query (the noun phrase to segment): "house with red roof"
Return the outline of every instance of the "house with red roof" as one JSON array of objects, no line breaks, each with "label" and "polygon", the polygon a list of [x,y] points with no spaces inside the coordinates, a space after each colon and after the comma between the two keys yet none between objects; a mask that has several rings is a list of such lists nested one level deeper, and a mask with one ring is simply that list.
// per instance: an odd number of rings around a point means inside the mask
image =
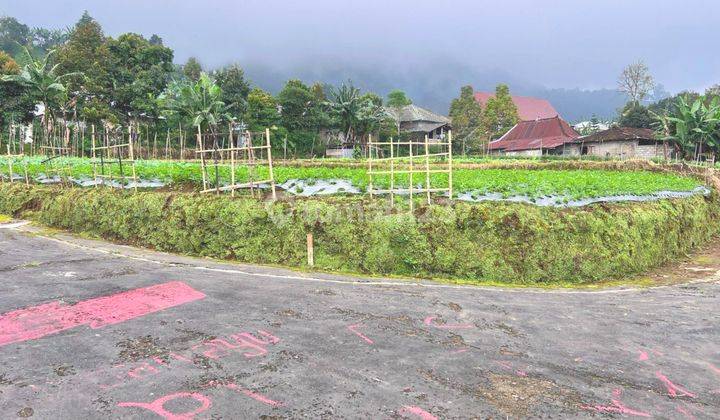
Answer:
[{"label": "house with red roof", "polygon": [[521,121],[499,139],[489,143],[488,148],[490,153],[494,154],[524,156],[540,156],[548,154],[563,154],[566,144],[570,144],[581,136],[570,125],[555,114],[554,116],[547,118]]},{"label": "house with red roof", "polygon": [[[552,118],[560,115],[550,103],[550,102],[544,99],[512,95],[512,99],[518,111],[518,114],[521,121],[525,121]],[[481,92],[476,92],[474,95],[476,101],[485,109],[486,106],[489,99],[495,96],[495,93]]]}]

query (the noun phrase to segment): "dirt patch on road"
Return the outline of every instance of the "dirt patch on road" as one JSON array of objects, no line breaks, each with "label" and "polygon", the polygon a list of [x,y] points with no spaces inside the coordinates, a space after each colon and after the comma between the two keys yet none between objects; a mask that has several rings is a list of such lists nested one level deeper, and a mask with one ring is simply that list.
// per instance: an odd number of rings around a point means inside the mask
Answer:
[{"label": "dirt patch on road", "polygon": [[686,283],[697,281],[705,281],[720,280],[720,239],[714,241],[708,246],[696,252],[681,260],[665,265],[646,274],[639,279],[644,280],[653,285],[670,285]]},{"label": "dirt patch on road", "polygon": [[465,395],[485,401],[506,416],[518,418],[532,417],[537,413],[532,410],[547,406],[547,412],[555,411],[548,407],[552,407],[568,414],[575,414],[582,400],[580,394],[571,389],[565,388],[550,380],[542,377],[509,375],[488,372],[480,384],[469,384],[457,382],[443,376],[431,370],[420,370],[420,374],[425,378],[443,385]]},{"label": "dirt patch on road", "polygon": [[527,416],[530,408],[538,403],[543,397],[551,392],[555,386],[552,382],[546,380],[524,377],[496,374],[493,373],[489,375],[490,386],[486,388],[482,387],[478,389],[477,394],[505,414],[519,417],[523,417]]},{"label": "dirt patch on road", "polygon": [[119,353],[119,360],[123,362],[136,362],[147,358],[158,357],[167,360],[169,352],[169,350],[163,347],[158,344],[158,339],[149,335],[133,339],[122,340],[115,345],[122,349]]}]

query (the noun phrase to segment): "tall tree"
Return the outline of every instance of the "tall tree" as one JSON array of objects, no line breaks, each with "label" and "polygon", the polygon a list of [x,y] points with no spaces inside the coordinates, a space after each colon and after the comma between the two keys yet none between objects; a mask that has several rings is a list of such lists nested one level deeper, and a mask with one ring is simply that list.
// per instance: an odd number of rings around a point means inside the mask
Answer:
[{"label": "tall tree", "polygon": [[650,93],[654,87],[654,81],[646,64],[642,61],[638,61],[627,66],[621,74],[618,80],[618,90],[627,95],[631,102],[639,105]]},{"label": "tall tree", "polygon": [[155,34],[154,34],[150,37],[149,42],[150,44],[156,46],[163,46],[163,40],[159,35]]},{"label": "tall tree", "polygon": [[233,64],[216,71],[213,75],[216,82],[221,88],[223,92],[223,100],[230,108],[230,112],[236,115],[241,115],[245,113],[247,108],[247,98],[250,91],[250,85],[246,78],[243,69],[237,64]]},{"label": "tall tree", "polygon": [[69,37],[69,32],[65,29],[32,28],[32,42],[36,50],[42,53],[46,53],[51,50],[55,49],[67,41]]},{"label": "tall tree", "polygon": [[106,116],[110,113],[109,106],[111,101],[112,85],[110,77],[110,68],[111,58],[101,26],[86,12],[85,12],[73,29],[67,42],[59,49],[57,54],[58,72],[62,74],[78,74],[78,77],[70,77],[67,82],[68,93],[72,96],[78,98],[76,106],[82,112],[87,106],[91,114],[97,114]]},{"label": "tall tree", "polygon": [[31,44],[32,38],[32,34],[30,28],[26,25],[19,22],[13,17],[6,16],[4,17],[0,17],[0,50],[4,51],[11,55],[16,57],[22,54],[22,48]]},{"label": "tall tree", "polygon": [[245,114],[245,119],[251,131],[258,131],[275,126],[280,120],[280,116],[276,102],[272,95],[262,89],[256,88],[249,93],[247,103],[247,110]]},{"label": "tall tree", "polygon": [[194,82],[199,80],[203,69],[199,61],[194,57],[190,57],[187,61],[183,67],[183,72],[186,77],[190,80]]},{"label": "tall tree", "polygon": [[277,96],[277,100],[281,110],[281,122],[284,127],[291,131],[298,130],[308,130],[312,128],[314,124],[313,118],[313,109],[315,106],[315,98],[310,88],[299,80],[295,79],[287,82],[284,87]]},{"label": "tall tree", "polygon": [[489,135],[491,139],[499,138],[512,128],[519,120],[517,108],[512,99],[508,86],[504,84],[500,84],[496,88],[495,96],[488,99],[483,115],[484,125],[485,130]]},{"label": "tall tree", "polygon": [[386,106],[393,108],[401,108],[408,105],[412,105],[412,100],[409,99],[404,91],[396,89],[388,93],[386,101]]},{"label": "tall tree", "polygon": [[[34,107],[34,103],[24,98],[24,87],[20,84],[16,82],[8,80],[9,81],[0,83],[0,128],[4,127],[7,122],[14,120],[25,119]],[[0,50],[0,78],[5,76],[18,75],[21,69],[10,55]]]},{"label": "tall tree", "polygon": [[469,149],[472,151],[480,151],[483,147],[486,138],[482,124],[482,109],[479,103],[475,100],[473,86],[465,86],[461,88],[460,96],[452,100],[449,112],[457,145],[460,145],[459,149],[464,155]]},{"label": "tall tree", "polygon": [[140,35],[131,33],[120,35],[117,40],[111,39],[107,40],[107,46],[110,56],[110,76],[113,86],[113,108],[121,115],[136,119],[142,115],[151,118],[157,117],[158,112],[155,99],[166,87],[173,69],[173,51],[169,48],[153,44]]}]

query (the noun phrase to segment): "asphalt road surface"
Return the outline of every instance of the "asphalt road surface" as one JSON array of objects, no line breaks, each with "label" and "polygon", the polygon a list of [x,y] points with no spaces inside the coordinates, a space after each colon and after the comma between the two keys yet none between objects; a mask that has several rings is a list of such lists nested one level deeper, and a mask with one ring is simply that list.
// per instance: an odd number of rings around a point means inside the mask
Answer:
[{"label": "asphalt road surface", "polygon": [[705,272],[703,282],[641,290],[571,291],[506,290],[292,272],[284,269],[236,265],[175,256],[64,236],[46,237],[28,232],[25,228],[0,229],[0,403],[2,418],[141,418],[145,419],[296,418],[573,418],[600,417],[720,418],[720,272]]}]

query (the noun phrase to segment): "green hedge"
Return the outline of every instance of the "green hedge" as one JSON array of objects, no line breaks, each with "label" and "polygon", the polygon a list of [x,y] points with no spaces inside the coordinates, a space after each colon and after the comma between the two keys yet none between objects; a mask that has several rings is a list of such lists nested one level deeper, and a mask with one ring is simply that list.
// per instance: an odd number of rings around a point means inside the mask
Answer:
[{"label": "green hedge", "polygon": [[543,283],[577,283],[611,279],[641,272],[685,253],[720,233],[720,199],[717,195],[637,204],[596,205],[581,209],[559,209],[507,203],[436,205],[417,208],[414,214],[393,212],[385,200],[368,201],[358,198],[343,198],[266,202],[245,198],[232,198],[207,195],[146,192],[135,194],[104,189],[73,189],[5,184],[0,186],[0,212],[33,218],[50,226],[94,235],[119,242],[186,254],[238,260],[243,262],[301,266],[305,264],[306,232],[314,232],[316,266],[321,269],[501,282],[520,284]]}]

